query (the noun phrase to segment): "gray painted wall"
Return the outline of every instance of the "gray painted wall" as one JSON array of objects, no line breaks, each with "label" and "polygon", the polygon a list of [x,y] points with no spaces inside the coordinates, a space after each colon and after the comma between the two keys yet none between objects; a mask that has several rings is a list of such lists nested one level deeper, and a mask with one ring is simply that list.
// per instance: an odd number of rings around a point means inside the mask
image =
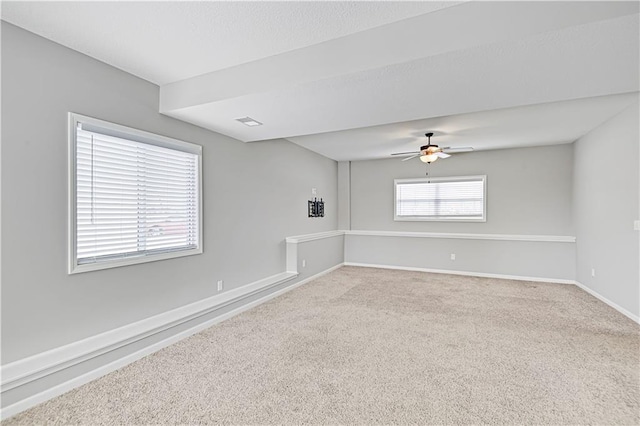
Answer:
[{"label": "gray painted wall", "polygon": [[[572,195],[573,144],[553,146],[472,152],[456,154],[450,159],[437,161],[428,166],[416,159],[403,162],[397,159],[351,162],[351,226],[352,230],[525,235],[573,236]],[[381,237],[348,235],[346,239],[345,262],[354,263],[433,269],[562,280],[573,280],[575,276],[575,243],[416,238],[408,237]],[[424,177],[427,168],[431,177],[442,176],[487,175],[487,221],[482,223],[394,221],[394,179]],[[450,259],[451,253],[456,255],[455,262]]]},{"label": "gray painted wall", "polygon": [[[576,252],[576,280],[635,315],[640,317],[640,233],[633,230],[633,221],[640,219],[639,150],[640,141],[639,130],[640,123],[638,101],[634,105],[575,142],[574,200],[574,218],[576,226],[577,247]],[[596,277],[591,276],[591,268],[596,269]]]},{"label": "gray painted wall", "polygon": [[338,162],[338,226],[340,230],[347,230],[351,229],[350,216],[351,215],[350,208],[350,189],[350,172],[351,162],[347,161]]},{"label": "gray painted wall", "polygon": [[428,167],[417,158],[405,162],[395,159],[351,162],[351,229],[358,230],[445,232],[550,235],[573,235],[571,196],[572,188],[573,144],[552,146],[484,151],[457,154],[446,160],[439,160],[428,166],[429,176],[487,175],[487,221],[483,223],[431,222],[397,222],[393,220],[394,203],[393,180],[397,178],[423,178]]},{"label": "gray painted wall", "polygon": [[[143,338],[139,340],[76,364],[9,390],[3,391],[1,400],[3,409],[14,404],[59,386],[65,386],[66,382],[80,378],[85,374],[90,374],[95,370],[121,360],[138,351],[162,342],[182,332],[187,332],[200,325],[230,313],[260,299],[269,294],[283,290],[303,279],[308,279],[333,267],[342,263],[344,258],[344,239],[342,235],[329,238],[298,243],[298,266],[299,276],[297,280],[288,281],[273,287],[266,291],[251,295],[227,305],[221,306],[213,311],[178,325]],[[303,259],[307,260],[305,268],[301,264]]]},{"label": "gray painted wall", "polygon": [[[573,280],[575,269],[575,244],[564,242],[546,242],[429,238],[347,235],[346,241],[345,262],[350,263],[441,270],[483,274],[513,276],[528,278],[563,280]],[[455,261],[449,257],[452,253],[456,255]]]},{"label": "gray painted wall", "polygon": [[[344,236],[341,235],[333,237],[300,243],[298,245],[298,272],[301,278],[309,278],[309,277],[331,268],[344,262]],[[305,260],[306,266],[301,265],[303,260]]]},{"label": "gray painted wall", "polygon": [[[337,229],[337,163],[284,140],[247,144],[159,114],[157,86],[4,22],[2,29],[2,361],[6,363],[142,319],[216,294],[216,280],[223,279],[227,290],[285,271],[285,237]],[[199,144],[204,147],[204,254],[182,258],[68,276],[67,271],[67,115],[69,111]],[[308,219],[306,210],[312,187],[326,200],[326,218]],[[309,248],[309,269],[301,275],[309,275],[315,265],[326,265],[333,262],[333,255]]]}]

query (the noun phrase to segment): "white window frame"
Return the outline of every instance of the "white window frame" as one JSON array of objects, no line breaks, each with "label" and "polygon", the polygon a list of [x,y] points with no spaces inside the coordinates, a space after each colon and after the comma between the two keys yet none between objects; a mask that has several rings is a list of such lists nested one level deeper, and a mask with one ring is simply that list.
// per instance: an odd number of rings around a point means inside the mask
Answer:
[{"label": "white window frame", "polygon": [[[68,191],[68,257],[69,261],[68,273],[73,274],[106,269],[201,254],[203,250],[203,210],[202,159],[202,146],[182,141],[86,116],[70,112],[68,116],[69,127],[68,132],[68,147],[69,155],[68,180],[69,184]],[[176,251],[109,260],[95,263],[78,264],[76,243],[77,225],[76,157],[77,128],[79,123],[85,124],[107,130],[124,138],[148,144],[192,153],[198,156],[198,204],[197,208],[198,220],[198,236],[196,248]]]},{"label": "white window frame", "polygon": [[[420,221],[443,222],[486,222],[487,214],[487,179],[486,175],[475,175],[473,176],[436,177],[426,178],[404,179],[394,179],[394,197],[393,201],[394,217],[394,221]],[[469,180],[471,179],[483,181],[483,216],[478,218],[445,216],[439,217],[413,216],[399,216],[397,209],[397,192],[398,184],[430,182],[451,182]]]}]

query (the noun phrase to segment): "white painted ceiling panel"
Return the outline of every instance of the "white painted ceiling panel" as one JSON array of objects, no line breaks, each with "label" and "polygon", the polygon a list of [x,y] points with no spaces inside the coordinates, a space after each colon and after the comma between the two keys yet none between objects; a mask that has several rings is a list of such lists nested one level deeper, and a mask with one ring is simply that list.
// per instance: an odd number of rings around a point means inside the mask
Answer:
[{"label": "white painted ceiling panel", "polygon": [[[422,145],[425,131],[435,131],[438,144],[488,149],[571,142],[637,100],[640,77],[640,2],[594,1],[554,2],[179,2],[2,2],[2,19],[150,81],[161,86],[159,112],[247,142],[285,138],[336,160],[383,158],[393,152],[413,150]],[[247,116],[265,124],[250,128],[235,120]]]},{"label": "white painted ceiling panel", "polygon": [[[638,91],[638,41],[636,36],[639,23],[637,14],[624,17],[542,34],[516,40],[460,51],[299,85],[284,89],[248,95],[170,112],[171,116],[247,141],[298,136],[464,113],[634,91]],[[260,127],[248,128],[234,119],[249,116],[263,123]],[[334,153],[331,158],[341,157],[340,153]]]},{"label": "white painted ceiling panel", "polygon": [[178,109],[220,101],[251,94],[273,91],[289,87],[414,61],[452,52],[463,52],[506,41],[512,41],[547,32],[620,17],[638,10],[637,6],[631,3],[571,2],[469,2],[457,7],[449,8],[403,20],[303,48],[165,85],[161,89],[161,112],[167,112]]},{"label": "white painted ceiling panel", "polygon": [[638,100],[638,93],[597,97],[456,115],[335,132],[290,138],[293,142],[338,161],[390,158],[392,153],[417,151],[428,141],[424,133],[433,132],[432,142],[442,147],[471,147],[475,150],[495,149],[570,143],[597,127]]},{"label": "white painted ceiling panel", "polygon": [[222,69],[300,48],[461,3],[442,1],[425,2],[365,1],[300,1],[158,1],[72,1],[68,2],[46,1],[2,1],[2,19],[159,85]]}]

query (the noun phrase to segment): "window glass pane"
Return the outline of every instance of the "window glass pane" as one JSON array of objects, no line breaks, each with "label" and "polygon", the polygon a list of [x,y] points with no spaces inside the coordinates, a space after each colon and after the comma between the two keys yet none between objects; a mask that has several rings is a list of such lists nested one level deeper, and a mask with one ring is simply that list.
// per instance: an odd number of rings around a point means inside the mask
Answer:
[{"label": "window glass pane", "polygon": [[199,155],[167,147],[136,141],[84,129],[79,124],[76,130],[75,185],[76,224],[75,247],[76,261],[78,265],[194,249],[199,245]]},{"label": "window glass pane", "polygon": [[404,181],[396,181],[396,217],[406,217],[442,219],[484,219],[484,177],[476,177],[474,178],[444,178]]}]

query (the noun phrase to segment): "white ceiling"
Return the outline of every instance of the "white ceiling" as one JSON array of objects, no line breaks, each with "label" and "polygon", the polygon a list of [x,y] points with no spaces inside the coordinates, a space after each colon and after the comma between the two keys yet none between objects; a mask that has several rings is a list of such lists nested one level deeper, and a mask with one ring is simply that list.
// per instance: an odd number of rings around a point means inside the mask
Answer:
[{"label": "white ceiling", "polygon": [[49,1],[2,1],[2,19],[159,85],[165,84],[301,48],[460,3],[443,1],[425,2],[394,2],[312,1],[308,2],[274,1],[73,1],[69,2]]},{"label": "white ceiling", "polygon": [[[418,148],[426,131],[435,131],[438,144],[486,149],[571,142],[629,105],[630,96],[612,96],[639,91],[639,2],[159,2],[3,2],[2,6],[3,19],[160,85],[160,112],[247,142],[285,138],[336,160],[379,158],[398,151],[409,151]],[[250,128],[235,120],[248,115],[265,125]]]},{"label": "white ceiling", "polygon": [[471,147],[475,151],[482,150],[571,143],[623,110],[639,98],[637,92],[627,94],[613,95],[479,112],[426,119],[327,133],[289,138],[293,142],[338,161],[389,158],[392,153],[417,151],[428,142],[425,133],[434,132],[431,143],[444,147]]}]

